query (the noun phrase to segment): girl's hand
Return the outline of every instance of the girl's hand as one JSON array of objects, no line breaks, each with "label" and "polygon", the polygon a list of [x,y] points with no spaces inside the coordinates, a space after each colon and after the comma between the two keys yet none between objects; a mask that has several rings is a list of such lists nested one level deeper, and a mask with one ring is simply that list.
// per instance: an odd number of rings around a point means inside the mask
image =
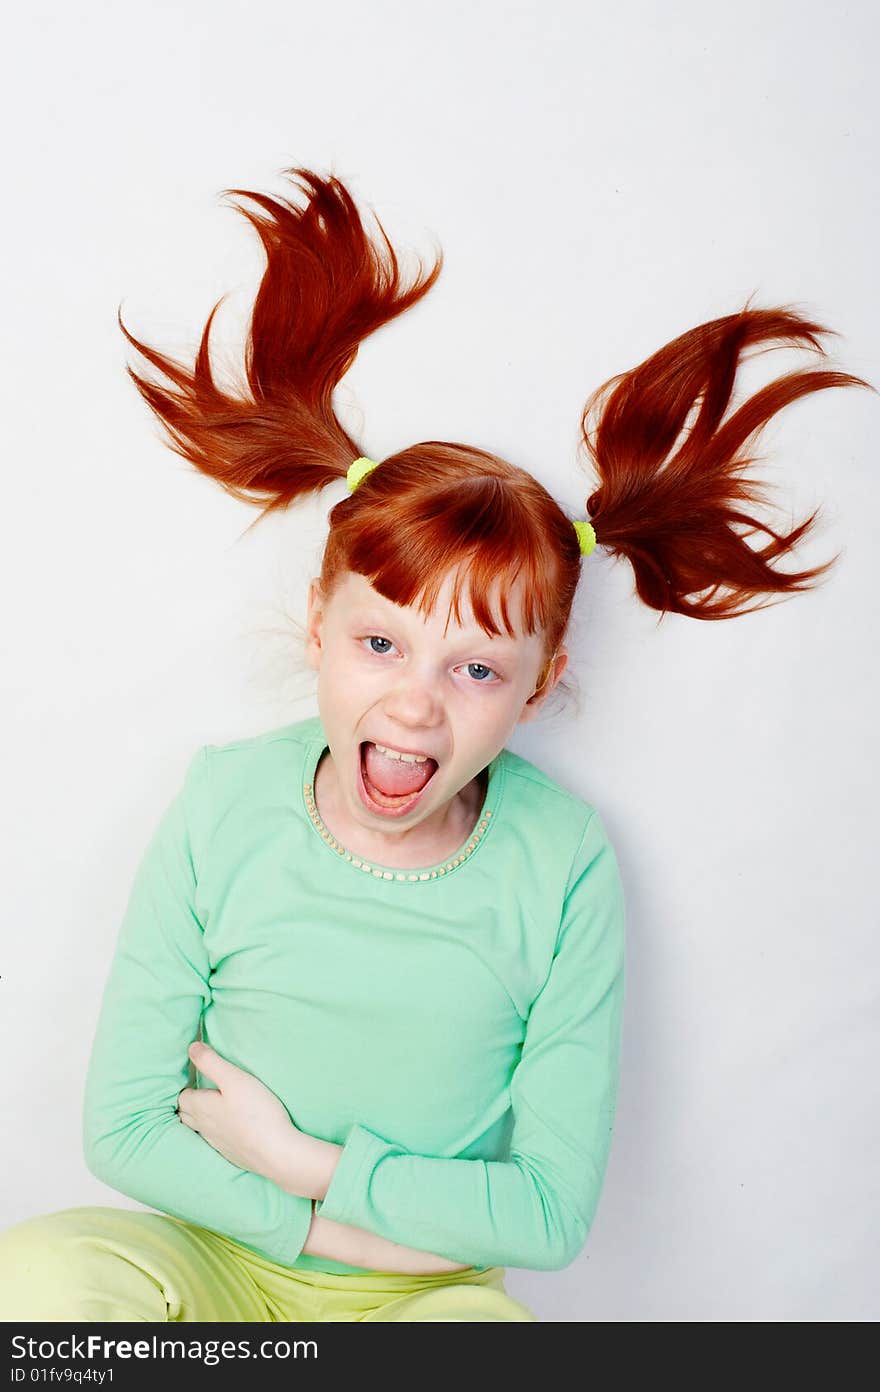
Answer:
[{"label": "girl's hand", "polygon": [[185,1088],[178,1094],[177,1107],[180,1121],[198,1134],[236,1167],[265,1176],[290,1192],[296,1170],[297,1142],[306,1139],[294,1125],[281,1101],[256,1078],[221,1057],[205,1043],[195,1042],[189,1047],[188,1054],[200,1073],[217,1085],[216,1089]]}]

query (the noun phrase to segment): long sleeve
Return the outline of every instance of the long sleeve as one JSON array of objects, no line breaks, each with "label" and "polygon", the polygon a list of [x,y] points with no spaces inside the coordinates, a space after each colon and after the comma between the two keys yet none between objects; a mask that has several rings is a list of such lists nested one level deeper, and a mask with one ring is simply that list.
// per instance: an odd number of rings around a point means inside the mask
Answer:
[{"label": "long sleeve", "polygon": [[197,907],[198,869],[210,821],[210,754],[203,746],[191,760],[180,791],[166,810],[137,870],[105,988],[85,1083],[82,1120],[84,1155],[89,1170],[105,1183],[144,1204],[221,1233],[278,1262],[291,1263],[303,1249],[311,1223],[311,1200],[288,1194],[266,1178],[237,1168],[180,1121],[175,1109],[179,1091],[193,1083],[187,1048],[198,1037],[201,1014],[211,1000],[210,964]]},{"label": "long sleeve", "polygon": [[570,1264],[583,1247],[597,1208],[610,1150],[616,1105],[624,992],[625,902],[616,855],[595,809],[589,818],[570,872],[552,963],[543,986],[531,1004],[522,1049],[509,1086],[513,1122],[507,1160],[460,1159],[417,1155],[355,1122],[349,1130],[324,1200],[316,1204],[316,1214],[372,1231],[385,1238],[466,1263],[557,1270]]}]

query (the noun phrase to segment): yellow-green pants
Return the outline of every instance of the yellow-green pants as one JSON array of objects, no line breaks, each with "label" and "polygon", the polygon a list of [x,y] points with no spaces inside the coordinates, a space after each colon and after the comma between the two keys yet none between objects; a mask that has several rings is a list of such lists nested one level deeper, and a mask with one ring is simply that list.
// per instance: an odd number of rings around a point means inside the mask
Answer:
[{"label": "yellow-green pants", "polygon": [[86,1205],[28,1219],[0,1233],[0,1321],[122,1322],[126,1321],[285,1322],[322,1321],[535,1321],[537,1317],[504,1290],[503,1268],[495,1266],[484,1271],[415,1275],[395,1273],[341,1274],[292,1269],[263,1258],[225,1236],[164,1214]]}]

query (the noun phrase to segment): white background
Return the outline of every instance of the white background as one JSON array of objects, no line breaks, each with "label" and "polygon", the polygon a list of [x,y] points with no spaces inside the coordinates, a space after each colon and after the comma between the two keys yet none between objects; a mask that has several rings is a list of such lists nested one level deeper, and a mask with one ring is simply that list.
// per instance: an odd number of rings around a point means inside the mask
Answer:
[{"label": "white background", "polygon": [[[842,336],[826,340],[830,364],[880,384],[877,321],[878,170],[877,15],[867,0],[841,9],[813,3],[387,3],[310,6],[259,1],[19,7],[3,89],[4,169],[3,759],[0,1224],[88,1202],[140,1207],[89,1175],[80,1150],[81,1091],[103,984],[135,867],[196,746],[258,732],[314,712],[313,688],[296,649],[307,578],[317,567],[330,494],[242,535],[256,516],[170,452],[124,371],[131,356],[115,318],[168,353],[189,355],[213,303],[227,293],[214,341],[232,357],[264,263],[256,235],[220,194],[229,187],[285,192],[282,170],[300,164],[339,175],[402,249],[447,256],[441,279],[423,303],[365,344],[337,399],[364,452],[379,457],[423,438],[470,442],[529,467],[577,517],[595,481],[576,454],[580,413],[589,391],[692,326],[743,307],[794,304]],[[628,903],[628,980],[618,1120],[601,1204],[582,1256],[560,1273],[508,1269],[507,1288],[545,1321],[873,1321],[878,1302],[877,924],[878,398],[858,388],[818,392],[777,415],[756,447],[782,512],[763,515],[788,526],[822,503],[817,531],[785,568],[844,555],[821,588],[761,613],[718,624],[655,614],[634,596],[631,568],[599,550],[586,561],[573,630],[579,698],[518,734],[512,746],[599,807],[619,855]],[[823,364],[814,353],[781,349],[744,365],[736,400],[787,370]]]}]

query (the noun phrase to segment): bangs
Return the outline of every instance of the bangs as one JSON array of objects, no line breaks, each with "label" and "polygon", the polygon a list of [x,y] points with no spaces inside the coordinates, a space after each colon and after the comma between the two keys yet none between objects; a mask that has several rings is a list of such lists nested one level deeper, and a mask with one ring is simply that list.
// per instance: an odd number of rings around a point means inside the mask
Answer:
[{"label": "bangs", "polygon": [[450,573],[455,578],[446,621],[461,623],[468,604],[477,624],[490,636],[537,632],[549,628],[560,578],[560,564],[526,508],[519,506],[497,479],[483,476],[460,482],[454,490],[432,488],[431,493],[361,513],[357,532],[346,547],[348,567],[364,575],[379,593],[396,604],[416,607],[425,615],[435,610],[439,592]]}]

